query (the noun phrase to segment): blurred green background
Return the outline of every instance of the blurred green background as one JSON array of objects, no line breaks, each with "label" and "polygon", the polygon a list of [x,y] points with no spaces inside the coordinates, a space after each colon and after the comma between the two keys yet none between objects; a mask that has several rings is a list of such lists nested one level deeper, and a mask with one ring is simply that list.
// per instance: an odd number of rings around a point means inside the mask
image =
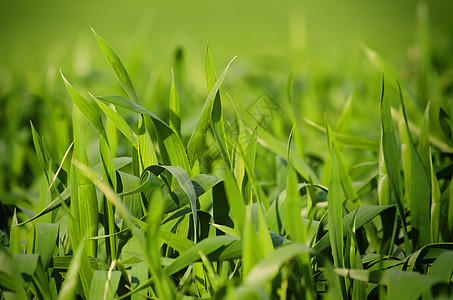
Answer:
[{"label": "blurred green background", "polygon": [[[236,103],[249,103],[265,91],[278,102],[285,101],[286,83],[291,68],[295,72],[294,91],[300,114],[322,124],[325,111],[333,122],[350,94],[357,98],[353,113],[359,116],[351,122],[350,133],[375,139],[379,138],[379,96],[381,72],[374,69],[362,51],[361,45],[367,45],[389,60],[407,81],[411,80],[413,65],[420,65],[420,55],[427,44],[432,53],[442,53],[435,62],[445,90],[452,87],[453,19],[453,1],[431,0],[422,5],[415,1],[361,1],[357,0],[333,1],[259,1],[219,0],[187,1],[105,1],[22,1],[2,1],[0,12],[0,191],[3,203],[14,203],[20,199],[36,200],[41,171],[36,159],[30,133],[30,119],[44,139],[55,162],[60,160],[71,141],[71,103],[59,74],[60,68],[70,82],[86,96],[88,90],[96,95],[121,93],[121,88],[101,54],[90,28],[94,28],[118,53],[129,72],[143,105],[160,116],[166,115],[172,67],[175,71],[183,114],[183,138],[187,139],[196,122],[207,93],[204,75],[204,56],[208,42],[219,73],[231,58],[238,55],[222,87]],[[325,145],[325,137],[315,136],[304,151],[317,154]],[[288,127],[275,134],[283,140],[288,136]],[[423,113],[417,112],[411,117],[419,121]],[[93,145],[92,162],[99,158]],[[225,110],[233,110],[226,99]],[[451,91],[442,95],[451,100]],[[303,135],[312,136],[308,127]],[[423,21],[424,6],[427,23]],[[120,149],[118,155],[128,152]]]}]

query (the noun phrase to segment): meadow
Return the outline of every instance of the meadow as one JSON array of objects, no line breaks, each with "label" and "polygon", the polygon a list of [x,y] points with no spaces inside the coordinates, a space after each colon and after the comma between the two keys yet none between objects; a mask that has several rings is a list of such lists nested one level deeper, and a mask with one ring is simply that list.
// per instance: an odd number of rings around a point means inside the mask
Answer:
[{"label": "meadow", "polygon": [[[451,31],[438,29],[442,20],[432,20],[438,5],[420,2],[413,12],[414,25],[396,32],[412,32],[414,40],[410,47],[400,41],[377,50],[371,47],[378,38],[337,50],[325,48],[311,38],[319,31],[308,31],[309,39],[297,35],[303,10],[293,9],[288,36],[279,40],[269,25],[270,42],[277,44],[269,52],[258,50],[262,44],[241,48],[248,34],[201,43],[196,38],[189,43],[180,36],[166,38],[169,45],[156,47],[156,53],[143,39],[147,32],[138,30],[136,42],[107,39],[98,28],[85,29],[71,51],[54,45],[43,66],[31,58],[19,63],[26,49],[7,56],[7,45],[2,50],[0,77],[0,299],[449,299],[453,298],[453,67]],[[257,17],[260,26],[265,26],[266,17]],[[258,36],[267,31],[249,30]],[[289,48],[279,44],[286,38]]]}]

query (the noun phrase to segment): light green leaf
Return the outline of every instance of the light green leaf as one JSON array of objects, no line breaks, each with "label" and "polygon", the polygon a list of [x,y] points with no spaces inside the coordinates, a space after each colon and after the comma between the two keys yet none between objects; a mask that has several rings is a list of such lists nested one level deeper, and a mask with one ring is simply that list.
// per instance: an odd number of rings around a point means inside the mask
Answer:
[{"label": "light green leaf", "polygon": [[192,134],[187,146],[187,153],[190,164],[193,166],[196,159],[200,159],[202,154],[207,132],[211,119],[212,112],[215,98],[223,81],[230,66],[236,57],[234,57],[229,63],[214,85],[207,98],[203,107],[199,120],[195,129]]}]

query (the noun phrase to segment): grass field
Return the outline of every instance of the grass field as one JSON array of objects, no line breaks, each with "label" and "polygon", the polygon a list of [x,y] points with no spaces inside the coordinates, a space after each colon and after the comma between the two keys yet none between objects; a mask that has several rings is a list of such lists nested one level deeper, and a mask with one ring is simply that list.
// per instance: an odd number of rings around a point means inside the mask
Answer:
[{"label": "grass field", "polygon": [[452,7],[439,1],[388,5],[363,4],[350,0],[343,5],[283,2],[248,3],[180,3],[175,7],[160,3],[139,1],[127,7],[100,2],[96,4],[62,5],[49,1],[20,8],[11,3],[1,14],[0,63],[0,299],[390,299],[451,299],[453,295],[453,72],[453,28],[447,19]]}]

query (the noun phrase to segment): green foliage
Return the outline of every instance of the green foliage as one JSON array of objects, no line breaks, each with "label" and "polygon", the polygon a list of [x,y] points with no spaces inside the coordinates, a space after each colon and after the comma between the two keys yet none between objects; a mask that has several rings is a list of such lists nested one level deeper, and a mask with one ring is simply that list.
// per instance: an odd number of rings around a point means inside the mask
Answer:
[{"label": "green foliage", "polygon": [[[364,47],[365,54],[374,66],[384,73],[380,95],[369,95],[376,112],[376,128],[360,128],[359,134],[351,129],[357,121],[360,127],[368,117],[355,114],[362,93],[350,93],[338,117],[325,114],[325,127],[317,124],[319,117],[296,109],[299,105],[295,90],[302,80],[292,70],[282,93],[287,101],[275,101],[265,93],[252,104],[260,107],[247,107],[226,92],[232,87],[227,78],[234,68],[231,60],[218,78],[210,51],[206,50],[205,67],[207,94],[198,118],[185,114],[187,87],[179,83],[180,70],[175,70],[168,82],[155,86],[166,90],[162,94],[169,103],[140,96],[118,55],[98,34],[94,34],[100,48],[124,90],[122,95],[84,96],[61,74],[72,116],[66,125],[72,129],[73,144],[61,145],[58,139],[49,140],[50,133],[43,131],[46,140],[38,132],[36,122],[31,123],[31,144],[35,151],[33,176],[39,191],[36,201],[19,201],[10,195],[1,199],[9,223],[1,227],[0,266],[0,298],[73,299],[139,299],[143,297],[167,299],[191,298],[234,299],[365,299],[439,299],[453,297],[452,271],[453,229],[452,117],[448,89],[427,85],[438,79],[431,67],[417,79],[417,87],[400,75],[396,68],[375,51]],[[54,149],[67,149],[62,160],[58,165]],[[436,102],[424,101],[427,94],[440,96]],[[429,52],[425,48],[423,65],[429,64]],[[243,93],[256,89],[253,82]]]}]

